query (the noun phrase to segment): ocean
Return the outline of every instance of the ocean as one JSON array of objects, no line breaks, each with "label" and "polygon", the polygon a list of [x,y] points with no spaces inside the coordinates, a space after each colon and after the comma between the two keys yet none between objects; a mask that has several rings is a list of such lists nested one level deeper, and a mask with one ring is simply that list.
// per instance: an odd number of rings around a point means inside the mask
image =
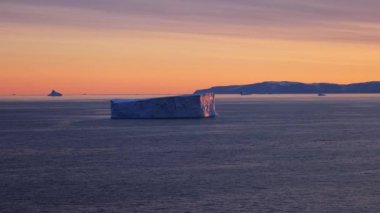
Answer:
[{"label": "ocean", "polygon": [[32,96],[16,96],[0,97],[0,212],[380,212],[380,95],[329,95],[325,97],[314,95],[255,95],[249,96],[227,95],[216,95],[218,118],[207,119],[110,120],[110,98],[145,98],[150,96],[109,95],[105,96],[90,96],[68,96],[59,98]]}]

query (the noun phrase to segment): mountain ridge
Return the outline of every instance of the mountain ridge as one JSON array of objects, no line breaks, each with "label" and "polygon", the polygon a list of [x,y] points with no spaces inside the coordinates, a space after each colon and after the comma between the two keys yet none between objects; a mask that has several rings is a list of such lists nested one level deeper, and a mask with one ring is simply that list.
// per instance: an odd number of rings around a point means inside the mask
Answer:
[{"label": "mountain ridge", "polygon": [[307,83],[288,81],[264,81],[264,82],[242,85],[216,86],[206,89],[195,90],[194,94],[212,93],[219,94],[240,94],[244,95],[255,94],[305,94],[322,93],[339,94],[362,93],[380,93],[380,81],[375,81],[356,83],[347,84],[325,83]]}]

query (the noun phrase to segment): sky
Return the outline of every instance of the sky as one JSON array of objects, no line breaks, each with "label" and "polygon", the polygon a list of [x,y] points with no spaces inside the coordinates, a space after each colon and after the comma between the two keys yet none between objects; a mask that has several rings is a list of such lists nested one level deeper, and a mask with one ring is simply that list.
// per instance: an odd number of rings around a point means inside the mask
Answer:
[{"label": "sky", "polygon": [[169,94],[192,93],[194,90],[219,85],[247,84],[264,81],[288,81],[348,83],[380,80],[380,0],[208,0],[43,0],[0,0],[0,95],[16,94],[25,95],[48,94],[52,88],[66,94]]}]

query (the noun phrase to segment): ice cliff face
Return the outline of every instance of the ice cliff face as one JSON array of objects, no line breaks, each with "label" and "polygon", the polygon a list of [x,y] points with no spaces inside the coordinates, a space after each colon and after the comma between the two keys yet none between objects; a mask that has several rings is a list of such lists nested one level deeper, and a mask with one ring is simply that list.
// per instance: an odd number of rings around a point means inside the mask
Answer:
[{"label": "ice cliff face", "polygon": [[129,118],[134,119],[143,118],[141,119],[154,118],[205,118],[214,117],[218,114],[215,111],[215,107],[214,94],[204,94],[200,95],[196,94],[197,95],[188,95],[168,97],[134,100],[111,100],[111,118],[116,119],[127,119]]}]

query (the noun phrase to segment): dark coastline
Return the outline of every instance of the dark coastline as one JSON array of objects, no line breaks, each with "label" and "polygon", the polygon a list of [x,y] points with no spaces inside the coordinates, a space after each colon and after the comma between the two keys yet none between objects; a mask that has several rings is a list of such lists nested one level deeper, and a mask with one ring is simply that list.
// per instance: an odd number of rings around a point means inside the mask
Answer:
[{"label": "dark coastline", "polygon": [[303,83],[299,82],[279,81],[268,81],[259,83],[244,85],[222,86],[218,86],[212,87],[208,89],[204,89],[198,90],[193,93],[198,94],[208,93],[223,94],[240,94],[244,95],[253,94],[316,94],[320,93],[339,94],[380,94],[380,81],[376,81],[359,83],[345,84],[323,83]]}]

